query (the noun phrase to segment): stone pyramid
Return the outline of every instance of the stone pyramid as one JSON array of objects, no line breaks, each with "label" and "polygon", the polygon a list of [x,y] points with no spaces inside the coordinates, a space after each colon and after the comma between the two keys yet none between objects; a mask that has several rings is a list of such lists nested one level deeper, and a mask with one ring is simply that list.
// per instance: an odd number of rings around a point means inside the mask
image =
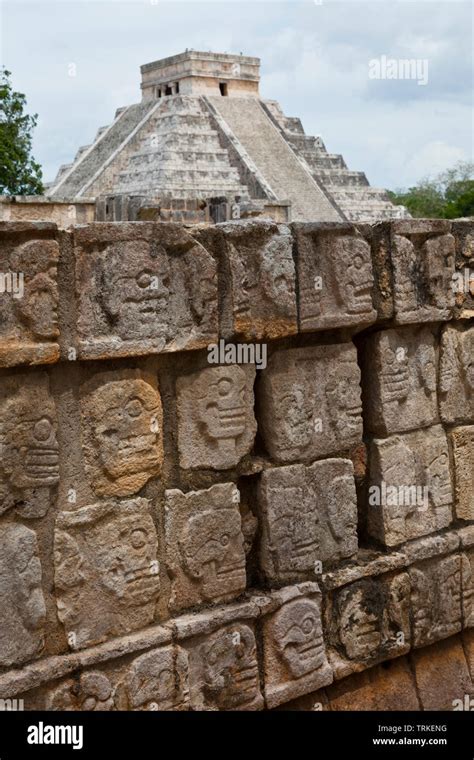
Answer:
[{"label": "stone pyramid", "polygon": [[111,195],[138,196],[154,199],[166,196],[175,199],[187,199],[225,197],[231,202],[257,200],[289,204],[292,221],[371,221],[408,215],[404,208],[392,204],[384,190],[371,187],[364,173],[348,169],[341,155],[328,153],[321,138],[306,135],[299,119],[286,117],[277,101],[261,99],[259,95],[260,59],[244,56],[187,51],[181,54],[142,66],[142,102],[118,110],[111,125],[100,128],[93,143],[80,148],[72,164],[61,167],[47,194],[53,199],[77,199]]}]

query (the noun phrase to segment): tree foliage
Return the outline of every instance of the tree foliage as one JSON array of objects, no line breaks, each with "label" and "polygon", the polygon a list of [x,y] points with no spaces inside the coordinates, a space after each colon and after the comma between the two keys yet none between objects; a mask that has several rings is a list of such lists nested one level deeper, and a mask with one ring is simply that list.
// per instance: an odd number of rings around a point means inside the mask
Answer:
[{"label": "tree foliage", "polygon": [[470,162],[459,162],[454,167],[431,178],[425,178],[419,181],[417,185],[406,190],[388,191],[393,203],[405,206],[413,217],[436,218],[445,218],[449,219],[474,216],[474,164]]},{"label": "tree foliage", "polygon": [[37,115],[30,115],[25,113],[26,97],[21,93],[14,91],[10,79],[11,73],[4,68],[0,72],[0,194],[13,195],[34,195],[43,193],[42,174],[41,168],[31,155],[32,143],[32,132],[37,122]]}]

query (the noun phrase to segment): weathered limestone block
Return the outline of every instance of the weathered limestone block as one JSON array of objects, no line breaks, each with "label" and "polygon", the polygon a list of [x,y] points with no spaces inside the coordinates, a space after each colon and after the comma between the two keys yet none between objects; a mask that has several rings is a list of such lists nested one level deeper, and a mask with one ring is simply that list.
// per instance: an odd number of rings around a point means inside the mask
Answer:
[{"label": "weathered limestone block", "polygon": [[297,313],[295,287],[295,270],[292,252],[293,239],[288,227],[265,221],[251,221],[220,224],[218,228],[222,236],[223,268],[227,283],[227,291],[224,295],[221,333],[225,339],[234,335],[249,340],[283,337],[297,333]]},{"label": "weathered limestone block", "polygon": [[462,318],[470,318],[474,316],[474,224],[472,220],[457,220],[452,222],[452,233],[455,239],[456,272],[454,282],[454,289],[456,305],[459,311],[458,315]]},{"label": "weathered limestone block", "polygon": [[466,550],[461,556],[461,577],[462,599],[462,619],[464,628],[474,627],[474,548]]},{"label": "weathered limestone block", "polygon": [[410,648],[410,581],[406,572],[390,574],[379,577],[360,580],[333,593],[329,599],[326,614],[326,628],[330,639],[329,658],[336,679],[343,678],[352,673],[361,671],[386,659],[390,659],[406,653]]},{"label": "weathered limestone block", "polygon": [[387,546],[394,546],[408,540],[423,536],[446,527],[451,523],[453,495],[449,463],[448,443],[442,426],[438,425],[424,430],[373,440],[370,447],[370,481],[367,522],[368,533]]},{"label": "weathered limestone block", "polygon": [[468,666],[460,637],[455,637],[446,641],[442,641],[434,646],[413,652],[411,658],[422,710],[458,711],[466,709],[466,698],[469,706],[469,698],[474,696],[474,685],[471,679]]},{"label": "weathered limestone block", "polygon": [[253,626],[238,621],[230,625],[225,626],[201,640],[191,648],[190,657],[191,702],[194,710],[247,711],[263,709],[263,699],[260,690],[256,643]]},{"label": "weathered limestone block", "polygon": [[114,710],[115,706],[114,696],[115,690],[107,675],[98,671],[88,671],[81,673],[78,679],[68,679],[47,694],[46,709],[56,711],[109,711]]},{"label": "weathered limestone block", "polygon": [[57,486],[59,479],[59,449],[57,437],[57,413],[53,398],[50,394],[48,375],[44,372],[36,372],[31,374],[3,377],[0,390],[0,417],[1,421],[0,436],[0,515],[14,508],[17,514],[25,518],[39,518],[45,515],[55,499]]},{"label": "weathered limestone block", "polygon": [[237,465],[242,457],[251,451],[257,427],[254,412],[254,402],[253,385],[256,371],[254,365],[230,365],[207,368],[179,378],[177,382],[178,444],[181,467],[186,469],[211,468],[218,470],[228,469]]},{"label": "weathered limestone block", "polygon": [[310,461],[315,458],[347,450],[361,441],[362,435],[360,373],[357,363],[356,350],[352,343],[336,345],[327,345],[278,351],[270,357],[267,369],[263,370],[260,382],[261,431],[270,456],[277,462]]},{"label": "weathered limestone block", "polygon": [[474,422],[474,325],[466,329],[460,324],[446,326],[443,331],[441,341],[440,372],[440,410],[443,421],[449,423]]},{"label": "weathered limestone block", "polygon": [[368,337],[364,345],[363,378],[363,394],[366,413],[366,423],[369,431],[375,435],[384,436],[392,433],[415,429],[433,424],[438,421],[436,386],[436,365],[435,338],[430,328],[392,329],[375,333]]},{"label": "weathered limestone block", "polygon": [[440,639],[446,638],[460,631],[462,627],[462,557],[458,553],[447,557],[427,560],[409,568],[409,574],[412,587],[411,599],[413,620],[413,647],[425,646]]},{"label": "weathered limestone block", "polygon": [[36,536],[35,532],[19,524],[1,524],[0,529],[0,667],[19,665],[39,656],[44,645],[44,627],[46,620],[46,610],[42,588],[42,573]]},{"label": "weathered limestone block", "polygon": [[81,387],[82,443],[86,469],[95,493],[104,496],[126,496],[136,494],[150,478],[160,474],[163,458],[163,419],[161,401],[155,379],[137,370],[126,370],[95,377]]},{"label": "weathered limestone block", "polygon": [[88,359],[126,356],[201,348],[217,339],[217,284],[216,263],[210,254],[178,224],[134,223],[98,223],[76,228],[74,234],[76,265],[76,289],[78,300],[78,321],[79,357]]},{"label": "weathered limestone block", "polygon": [[326,689],[331,711],[417,711],[421,708],[417,695],[415,681],[406,657],[400,657],[351,676],[344,680],[335,682]]},{"label": "weathered limestone block", "polygon": [[136,658],[132,663],[126,675],[125,685],[129,709],[136,710],[171,711],[185,711],[189,709],[189,672],[188,655],[185,650],[177,646],[169,646],[152,650]]},{"label": "weathered limestone block", "polygon": [[206,490],[183,493],[179,489],[166,490],[165,524],[167,565],[172,581],[172,591],[169,605],[171,610],[175,611],[204,602],[231,600],[246,589],[246,568],[241,516],[239,511],[240,493],[233,483],[217,484]]},{"label": "weathered limestone block", "polygon": [[45,223],[0,223],[0,366],[13,366],[21,364],[39,364],[56,362],[59,358],[59,347],[57,341],[59,335],[57,269],[59,257],[59,247],[54,238],[57,225]]},{"label": "weathered limestone block", "polygon": [[308,467],[299,464],[267,470],[262,474],[259,486],[259,500],[262,519],[262,530],[260,550],[260,565],[268,580],[277,582],[301,580],[314,577],[316,563],[334,562],[351,556],[357,552],[357,502],[353,466],[351,460],[329,459],[317,462]]},{"label": "weathered limestone block", "polygon": [[304,332],[346,326],[362,326],[375,322],[376,316],[372,300],[372,291],[374,283],[370,246],[355,230],[352,225],[320,223],[298,223],[293,225],[297,248],[297,276],[299,295],[300,330]]},{"label": "weathered limestone block", "polygon": [[394,281],[393,287],[395,314],[395,321],[399,324],[430,322],[447,320],[451,317],[455,303],[453,287],[453,277],[455,270],[455,239],[450,233],[450,222],[443,220],[394,220],[392,227],[391,251]]},{"label": "weathered limestone block", "polygon": [[102,503],[59,514],[56,522],[54,544],[55,584],[59,619],[64,624],[70,649],[79,649],[146,626],[154,620],[156,602],[160,589],[156,530],[149,512],[149,501],[138,498],[120,503]]},{"label": "weathered limestone block", "polygon": [[263,625],[265,697],[267,706],[271,709],[285,702],[316,690],[332,682],[333,674],[326,655],[321,618],[321,594],[316,590],[311,595],[297,597],[284,602],[277,611],[265,618]]},{"label": "weathered limestone block", "polygon": [[455,510],[457,518],[465,520],[474,520],[474,426],[467,426],[453,429],[450,433],[451,442],[454,455],[455,479]]}]

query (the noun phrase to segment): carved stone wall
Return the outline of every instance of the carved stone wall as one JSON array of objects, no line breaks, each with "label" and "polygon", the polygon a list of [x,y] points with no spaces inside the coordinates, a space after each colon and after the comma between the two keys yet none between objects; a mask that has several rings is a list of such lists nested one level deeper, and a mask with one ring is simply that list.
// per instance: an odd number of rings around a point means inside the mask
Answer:
[{"label": "carved stone wall", "polygon": [[89,223],[63,232],[51,223],[2,222],[0,232],[0,698],[23,697],[26,709],[128,710],[399,709],[455,709],[473,695],[474,551],[474,331],[473,222],[413,220],[354,226],[346,223],[281,225],[269,220],[251,220],[206,227],[150,222]]}]

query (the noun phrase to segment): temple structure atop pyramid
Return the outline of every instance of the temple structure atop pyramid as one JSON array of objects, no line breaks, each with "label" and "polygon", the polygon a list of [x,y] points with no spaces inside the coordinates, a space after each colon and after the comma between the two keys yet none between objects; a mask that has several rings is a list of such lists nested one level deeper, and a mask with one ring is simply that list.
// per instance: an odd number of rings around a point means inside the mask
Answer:
[{"label": "temple structure atop pyramid", "polygon": [[369,221],[399,217],[406,214],[404,207],[392,205],[385,190],[371,187],[363,172],[350,170],[341,155],[328,152],[320,136],[307,136],[299,119],[285,115],[277,101],[262,98],[259,92],[260,58],[188,50],[180,54],[141,66],[141,102],[118,109],[111,125],[99,128],[93,144],[79,148],[73,163],[62,166],[46,193],[51,200],[91,198],[106,196],[140,196],[151,200],[165,196],[178,200],[222,197],[231,202],[267,201],[274,204],[287,204],[291,221]]}]

